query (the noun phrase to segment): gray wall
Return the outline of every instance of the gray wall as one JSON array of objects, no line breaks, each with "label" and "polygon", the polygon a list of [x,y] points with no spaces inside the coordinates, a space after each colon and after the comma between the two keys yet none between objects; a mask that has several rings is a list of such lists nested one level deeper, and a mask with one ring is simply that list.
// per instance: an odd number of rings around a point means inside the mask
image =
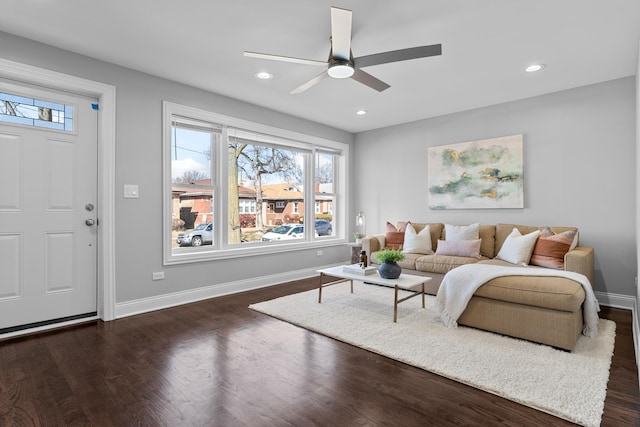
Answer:
[{"label": "gray wall", "polygon": [[[351,219],[358,210],[367,213],[367,232],[383,232],[386,220],[438,221],[463,224],[477,221],[487,224],[505,222],[538,225],[566,225],[580,227],[582,244],[594,246],[596,255],[596,291],[636,296],[634,284],[637,269],[635,219],[635,82],[632,77],[591,86],[363,133],[356,135],[352,160],[354,174]],[[116,294],[118,303],[164,294],[287,272],[293,265],[301,269],[345,261],[348,249],[341,245],[324,249],[324,257],[318,258],[315,250],[167,267],[162,266],[161,100],[166,100],[299,132],[353,144],[353,135],[342,131],[93,59],[0,32],[0,57],[117,86],[116,207]],[[518,133],[525,134],[525,208],[517,210],[430,211],[427,206],[426,147]],[[140,199],[122,199],[123,184],[139,184]],[[151,271],[166,271],[166,280],[151,282]]]},{"label": "gray wall", "polygon": [[[635,140],[635,78],[622,79],[499,105],[357,134],[354,157],[356,165],[354,208],[366,213],[368,233],[383,232],[386,221],[394,223],[401,220],[444,222],[458,224],[477,222],[486,224],[511,223],[530,225],[575,226],[580,229],[580,243],[595,247],[596,291],[635,296],[634,279],[636,275],[635,174],[636,163]],[[525,180],[525,208],[504,210],[463,210],[429,211],[428,206],[427,179],[427,147],[507,135],[524,134]]]},{"label": "gray wall", "polygon": [[[323,257],[317,257],[314,249],[257,257],[198,263],[166,267],[162,266],[162,144],[161,135],[162,101],[166,100],[218,113],[349,144],[354,143],[352,134],[246,103],[127,69],[0,32],[0,57],[6,59],[116,86],[117,93],[116,172],[116,298],[118,303],[197,288],[283,273],[296,269],[302,269],[342,262],[349,257],[349,249],[343,245],[323,248]],[[140,199],[123,199],[122,194],[123,184],[139,184]],[[151,272],[164,270],[166,278],[162,281],[151,282]]]}]

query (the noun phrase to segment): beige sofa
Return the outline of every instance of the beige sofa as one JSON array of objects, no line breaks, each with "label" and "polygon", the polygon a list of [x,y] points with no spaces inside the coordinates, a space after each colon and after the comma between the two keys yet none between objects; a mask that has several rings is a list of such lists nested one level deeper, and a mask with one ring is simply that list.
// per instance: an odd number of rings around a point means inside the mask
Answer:
[{"label": "beige sofa", "polygon": [[[477,290],[459,320],[460,324],[545,344],[572,351],[583,329],[583,318],[582,305],[585,299],[585,293],[581,284],[566,278],[533,276],[511,276],[501,277],[488,281]],[[517,228],[523,235],[539,229],[539,227],[508,224],[479,225],[480,249],[480,257],[476,258],[431,254],[405,254],[406,258],[399,263],[406,273],[427,275],[433,277],[425,291],[435,295],[444,276],[449,270],[461,265],[473,263],[487,263],[514,266],[495,258],[513,228]],[[564,269],[584,274],[593,285],[594,257],[593,248],[578,245],[564,256]],[[375,253],[385,247],[385,234],[363,237],[362,248],[375,265]],[[437,248],[438,240],[445,240],[445,225],[440,223],[421,224],[411,222],[417,233],[428,224],[433,250]],[[560,233],[572,229],[567,227],[550,227],[554,232]],[[523,266],[515,268],[545,268],[533,266]],[[398,223],[398,230],[406,224]]]}]

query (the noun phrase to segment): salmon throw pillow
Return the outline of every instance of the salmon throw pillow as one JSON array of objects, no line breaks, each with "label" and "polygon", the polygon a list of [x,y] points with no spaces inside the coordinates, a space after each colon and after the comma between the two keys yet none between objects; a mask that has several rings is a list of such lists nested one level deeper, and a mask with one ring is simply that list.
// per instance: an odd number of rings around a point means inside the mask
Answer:
[{"label": "salmon throw pillow", "polygon": [[575,240],[577,233],[577,229],[570,230],[560,233],[555,233],[548,227],[542,228],[542,230],[534,248],[530,264],[538,266],[556,269],[564,269],[564,257],[571,248]]},{"label": "salmon throw pillow", "polygon": [[404,243],[404,238],[405,232],[407,225],[411,223],[409,222],[406,224],[399,230],[392,224],[389,222],[386,223],[385,248],[390,249],[401,249]]}]

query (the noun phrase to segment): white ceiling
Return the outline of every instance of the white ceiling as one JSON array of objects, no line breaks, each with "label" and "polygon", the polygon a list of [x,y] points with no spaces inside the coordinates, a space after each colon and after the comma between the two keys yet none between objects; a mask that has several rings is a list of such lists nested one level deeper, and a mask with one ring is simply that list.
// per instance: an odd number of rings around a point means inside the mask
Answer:
[{"label": "white ceiling", "polygon": [[[99,2],[83,0],[1,0],[0,30],[76,52],[348,131],[358,132],[505,102],[636,74],[640,24],[640,1],[636,0],[332,0],[265,0],[111,0]],[[352,50],[355,57],[404,48],[441,43],[444,55],[369,67],[365,70],[392,86],[381,94],[350,79],[342,80],[326,79],[301,95],[289,95],[290,91],[319,73],[319,67],[247,58],[242,55],[245,50],[326,61],[329,53],[330,6],[353,10]],[[541,73],[527,74],[522,70],[534,61],[548,65]],[[263,82],[253,77],[256,72],[265,70],[274,74],[274,78]],[[370,112],[365,116],[354,115],[359,108]]]}]

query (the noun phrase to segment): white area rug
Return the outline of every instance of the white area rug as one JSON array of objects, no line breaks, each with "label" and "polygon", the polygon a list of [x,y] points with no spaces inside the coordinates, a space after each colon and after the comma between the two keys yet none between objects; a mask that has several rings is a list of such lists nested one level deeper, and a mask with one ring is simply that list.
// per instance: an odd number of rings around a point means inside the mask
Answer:
[{"label": "white area rug", "polygon": [[397,324],[393,323],[393,289],[354,282],[354,293],[350,295],[348,282],[323,288],[323,303],[318,305],[318,290],[313,290],[251,305],[249,308],[322,334],[455,380],[585,426],[600,426],[615,338],[615,322],[600,318],[598,336],[591,338],[581,336],[573,353],[466,327],[446,328],[439,318],[435,309],[435,297],[427,296],[426,309],[421,309],[420,296],[399,304]]}]

